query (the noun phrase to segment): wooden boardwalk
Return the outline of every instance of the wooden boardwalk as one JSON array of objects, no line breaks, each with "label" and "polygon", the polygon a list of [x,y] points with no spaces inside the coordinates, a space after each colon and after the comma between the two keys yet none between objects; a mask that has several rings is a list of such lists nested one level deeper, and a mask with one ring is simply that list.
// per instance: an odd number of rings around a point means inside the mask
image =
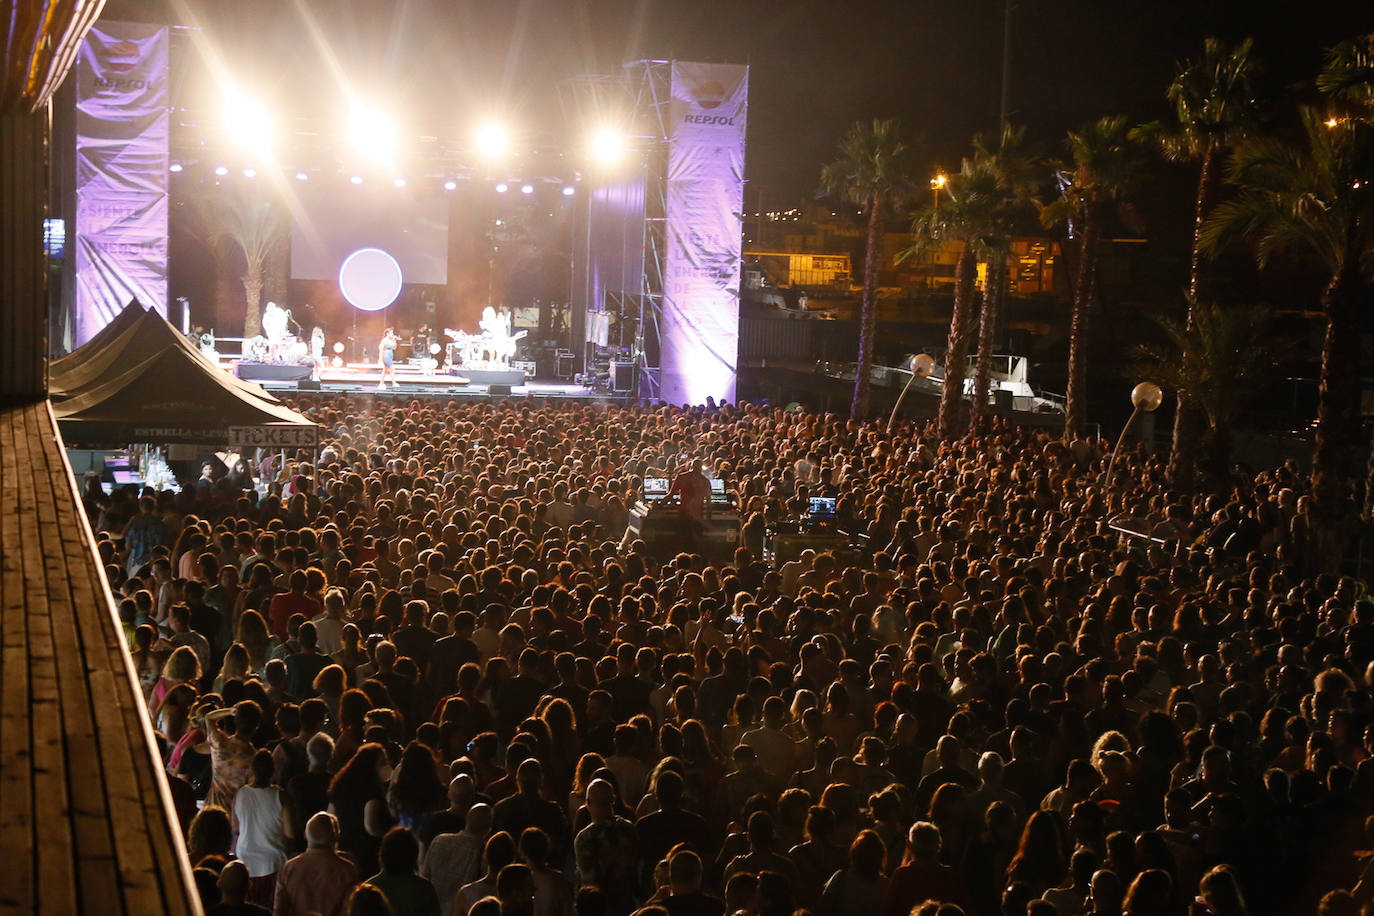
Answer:
[{"label": "wooden boardwalk", "polygon": [[0,913],[46,914],[200,914],[166,786],[107,583],[100,567],[47,401],[27,406],[0,408],[0,850]]}]

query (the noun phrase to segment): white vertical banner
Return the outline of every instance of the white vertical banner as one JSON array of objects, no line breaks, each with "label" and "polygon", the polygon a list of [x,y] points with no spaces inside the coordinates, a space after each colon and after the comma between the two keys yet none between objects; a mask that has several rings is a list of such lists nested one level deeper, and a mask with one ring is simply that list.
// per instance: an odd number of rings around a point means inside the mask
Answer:
[{"label": "white vertical banner", "polygon": [[707,397],[734,402],[737,372],[748,66],[672,62],[668,173],[666,193],[666,243],[663,314],[660,329],[661,353],[661,399],[673,404],[703,404]]},{"label": "white vertical banner", "polygon": [[79,346],[95,335],[134,299],[166,316],[168,254],[169,72],[168,28],[156,25],[100,21],[91,29],[80,50],[77,69],[76,222],[74,239],[76,283],[74,343]]}]

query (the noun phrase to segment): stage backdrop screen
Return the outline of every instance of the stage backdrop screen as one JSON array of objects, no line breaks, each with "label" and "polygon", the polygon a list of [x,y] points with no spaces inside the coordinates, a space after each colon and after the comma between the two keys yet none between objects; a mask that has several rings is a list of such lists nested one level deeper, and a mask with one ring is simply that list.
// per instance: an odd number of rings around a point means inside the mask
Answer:
[{"label": "stage backdrop screen", "polygon": [[350,254],[362,248],[378,248],[390,253],[401,266],[403,282],[440,285],[447,283],[448,199],[440,194],[373,184],[354,185],[342,180],[312,180],[308,182],[292,182],[297,201],[293,202],[292,275],[296,280],[337,280],[341,265]]}]

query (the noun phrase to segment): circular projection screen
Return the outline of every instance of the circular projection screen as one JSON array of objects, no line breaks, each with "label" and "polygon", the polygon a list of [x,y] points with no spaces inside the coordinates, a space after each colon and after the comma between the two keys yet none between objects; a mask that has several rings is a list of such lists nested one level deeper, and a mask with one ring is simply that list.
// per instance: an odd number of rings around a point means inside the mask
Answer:
[{"label": "circular projection screen", "polygon": [[351,253],[344,260],[340,268],[338,282],[343,295],[356,308],[369,312],[385,309],[396,300],[402,286],[402,272],[398,261],[384,250],[377,248],[362,248]]}]

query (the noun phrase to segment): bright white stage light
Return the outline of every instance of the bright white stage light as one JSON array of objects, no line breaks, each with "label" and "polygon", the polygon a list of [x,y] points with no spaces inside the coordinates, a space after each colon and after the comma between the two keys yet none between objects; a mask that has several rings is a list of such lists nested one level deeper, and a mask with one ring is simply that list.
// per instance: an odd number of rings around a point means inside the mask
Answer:
[{"label": "bright white stage light", "polygon": [[443,187],[446,191],[451,191],[456,190],[457,182],[453,180],[449,180],[444,182]]},{"label": "bright white stage light", "polygon": [[250,167],[243,170],[243,176],[250,179],[255,178],[257,173],[256,170]]},{"label": "bright white stage light", "polygon": [[169,170],[174,173],[178,173],[183,170],[183,166],[179,163],[174,162],[169,166]]},{"label": "bright white stage light", "polygon": [[309,177],[306,172],[297,172],[295,176],[297,180],[302,181],[307,181]]},{"label": "bright white stage light", "polygon": [[520,190],[522,194],[528,195],[533,193],[534,189],[533,185],[529,184],[523,184]]},{"label": "bright white stage light", "polygon": [[268,156],[272,148],[275,131],[273,118],[266,108],[257,101],[237,92],[232,92],[226,96],[221,116],[221,124],[229,140],[240,148],[262,157]]},{"label": "bright white stage light", "polygon": [[614,162],[622,156],[625,150],[625,140],[622,134],[618,131],[608,127],[604,127],[595,131],[592,135],[589,142],[589,149],[593,157],[598,161],[604,164],[609,164]]},{"label": "bright white stage light", "polygon": [[498,193],[506,193],[508,189],[507,183],[502,182],[495,185],[494,190]]},{"label": "bright white stage light", "polygon": [[222,165],[216,167],[214,171],[216,175],[222,177],[227,176],[228,172],[228,168]]},{"label": "bright white stage light", "polygon": [[336,354],[342,354],[345,349],[344,343],[340,341],[341,342],[336,342],[333,346],[333,352]]},{"label": "bright white stage light", "polygon": [[397,140],[395,127],[390,118],[379,109],[363,105],[356,105],[351,111],[349,123],[349,138],[356,150],[366,157],[379,162],[389,161],[394,152]]},{"label": "bright white stage light", "polygon": [[437,343],[431,343],[429,349],[430,354],[436,356],[442,351],[441,346]]},{"label": "bright white stage light", "polygon": [[354,175],[350,177],[350,182],[354,185],[360,185],[364,182],[362,176],[358,175]]},{"label": "bright white stage light", "polygon": [[509,136],[504,127],[494,122],[488,122],[479,126],[474,135],[474,143],[476,151],[482,156],[488,158],[495,158],[504,154],[509,149]]},{"label": "bright white stage light", "polygon": [[404,188],[406,185],[406,179],[398,177],[393,180],[393,185],[398,188]]},{"label": "bright white stage light", "polygon": [[562,194],[565,196],[570,196],[574,195],[575,191],[575,187],[569,185],[562,188]]}]

